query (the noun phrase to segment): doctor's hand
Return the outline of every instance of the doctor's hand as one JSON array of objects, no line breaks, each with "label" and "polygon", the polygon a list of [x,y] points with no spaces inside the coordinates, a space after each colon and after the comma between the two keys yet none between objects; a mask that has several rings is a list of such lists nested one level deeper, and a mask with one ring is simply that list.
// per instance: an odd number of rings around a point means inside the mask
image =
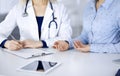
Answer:
[{"label": "doctor's hand", "polygon": [[24,48],[41,48],[43,45],[44,44],[40,41],[29,40],[25,40],[20,42],[22,43]]},{"label": "doctor's hand", "polygon": [[57,40],[54,44],[53,48],[54,48],[60,51],[65,51],[69,49],[69,44],[67,42],[60,40],[58,42]]},{"label": "doctor's hand", "polygon": [[78,41],[74,41],[74,48],[79,51],[87,53],[88,52],[90,52],[90,45],[84,45],[82,42]]},{"label": "doctor's hand", "polygon": [[21,41],[12,40],[8,40],[5,42],[5,46],[4,44],[5,48],[6,48],[13,51],[22,49],[23,47],[21,43],[19,42]]}]

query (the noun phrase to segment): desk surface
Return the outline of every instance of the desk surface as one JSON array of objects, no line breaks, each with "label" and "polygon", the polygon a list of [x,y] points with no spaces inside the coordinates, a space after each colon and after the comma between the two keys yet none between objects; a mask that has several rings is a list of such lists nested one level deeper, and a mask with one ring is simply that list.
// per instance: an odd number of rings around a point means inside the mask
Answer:
[{"label": "desk surface", "polygon": [[[72,50],[64,52],[58,52],[55,54],[47,56],[39,57],[28,59],[23,59],[14,55],[10,54],[6,52],[2,51],[2,48],[0,51],[0,75],[7,76],[114,76],[117,71],[120,67],[120,64],[118,64],[114,62],[113,61],[113,60],[118,59],[120,59],[120,54],[106,54],[90,53],[82,53],[75,50]],[[62,65],[45,75],[42,75],[34,73],[25,72],[17,71],[16,68],[18,68],[26,63],[28,63],[28,62],[36,59],[45,60],[58,61],[62,63]],[[52,49],[46,49],[49,50],[54,50]],[[54,51],[56,51],[55,49]]]}]

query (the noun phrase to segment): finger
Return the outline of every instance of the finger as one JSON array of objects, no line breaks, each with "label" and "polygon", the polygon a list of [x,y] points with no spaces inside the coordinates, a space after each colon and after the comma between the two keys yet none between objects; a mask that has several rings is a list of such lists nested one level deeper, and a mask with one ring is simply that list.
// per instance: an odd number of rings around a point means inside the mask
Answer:
[{"label": "finger", "polygon": [[11,47],[11,44],[13,48],[15,46],[16,48],[16,46],[20,48],[22,47],[22,45],[15,41],[12,41],[10,45]]},{"label": "finger", "polygon": [[20,44],[18,44],[15,46],[19,49],[22,49],[24,47]]},{"label": "finger", "polygon": [[59,45],[58,46],[57,44],[56,49],[59,50]]},{"label": "finger", "polygon": [[16,40],[12,40],[11,42],[15,44],[19,44],[20,43]]},{"label": "finger", "polygon": [[57,40],[54,44],[54,45],[58,45],[58,41]]},{"label": "finger", "polygon": [[80,46],[81,46],[81,45],[80,41],[76,41],[77,45]]},{"label": "finger", "polygon": [[67,46],[63,46],[62,49],[62,51],[64,51],[68,49],[68,47]]},{"label": "finger", "polygon": [[76,48],[78,47],[74,44],[73,43],[74,48]]},{"label": "finger", "polygon": [[63,50],[62,46],[58,46],[59,51],[63,51]]},{"label": "finger", "polygon": [[76,44],[80,47],[85,47],[85,46],[82,42],[78,41],[76,41]]},{"label": "finger", "polygon": [[88,53],[90,51],[85,51],[85,48],[77,48],[77,50],[83,52],[84,53]]},{"label": "finger", "polygon": [[74,43],[74,47],[77,48],[79,47],[76,41]]},{"label": "finger", "polygon": [[58,42],[55,42],[53,46],[53,48],[55,48],[56,49],[58,45]]},{"label": "finger", "polygon": [[74,48],[78,48],[74,45],[76,44],[73,44]]},{"label": "finger", "polygon": [[22,48],[24,46],[22,45],[18,42],[14,42],[11,44],[18,46],[16,47]]},{"label": "finger", "polygon": [[10,50],[16,51],[20,49],[22,49],[16,45],[12,45],[10,48]]},{"label": "finger", "polygon": [[85,47],[85,45],[81,42],[79,40],[79,43],[81,47]]},{"label": "finger", "polygon": [[56,49],[57,45],[55,45],[51,46],[55,49]]},{"label": "finger", "polygon": [[81,52],[83,52],[83,49],[81,48],[77,48],[75,49]]},{"label": "finger", "polygon": [[22,41],[18,41],[19,44],[23,45],[23,42]]},{"label": "finger", "polygon": [[28,44],[29,45],[25,45],[24,48],[38,48],[34,45]]},{"label": "finger", "polygon": [[24,48],[30,48],[32,46],[30,45],[24,45]]},{"label": "finger", "polygon": [[73,47],[76,48],[77,48],[74,43]]},{"label": "finger", "polygon": [[30,44],[31,44],[31,41],[27,40],[22,41],[20,42],[25,45]]},{"label": "finger", "polygon": [[23,45],[19,43],[17,44],[13,44],[15,45],[19,48],[23,48]]}]

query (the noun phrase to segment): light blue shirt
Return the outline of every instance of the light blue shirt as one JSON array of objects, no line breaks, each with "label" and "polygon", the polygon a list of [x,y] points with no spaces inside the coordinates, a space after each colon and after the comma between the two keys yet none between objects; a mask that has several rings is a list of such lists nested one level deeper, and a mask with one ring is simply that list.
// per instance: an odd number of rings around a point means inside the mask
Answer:
[{"label": "light blue shirt", "polygon": [[73,40],[73,41],[75,40],[79,40],[85,44],[89,44],[90,46],[90,50],[91,52],[108,53],[120,53],[120,0],[105,0],[105,2],[99,7],[97,11],[96,12],[95,4],[95,0],[91,0],[88,4],[84,13],[83,22],[83,29],[81,35]]}]

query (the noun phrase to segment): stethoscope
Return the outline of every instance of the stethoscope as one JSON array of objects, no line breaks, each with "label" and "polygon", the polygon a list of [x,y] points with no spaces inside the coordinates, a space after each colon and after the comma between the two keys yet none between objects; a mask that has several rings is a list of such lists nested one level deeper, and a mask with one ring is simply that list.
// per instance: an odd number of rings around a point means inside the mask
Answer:
[{"label": "stethoscope", "polygon": [[[50,38],[50,29],[51,25],[55,25],[56,29],[58,28],[58,25],[56,21],[54,21],[58,18],[55,17],[54,11],[52,14],[52,19],[49,24],[48,26],[49,30],[48,28],[49,35],[48,33],[48,38]],[[27,17],[28,15],[27,11],[27,7],[29,0],[27,0],[26,3],[25,7],[24,12],[22,15],[23,17]],[[51,8],[53,11],[53,6],[51,2],[50,3]]]}]

